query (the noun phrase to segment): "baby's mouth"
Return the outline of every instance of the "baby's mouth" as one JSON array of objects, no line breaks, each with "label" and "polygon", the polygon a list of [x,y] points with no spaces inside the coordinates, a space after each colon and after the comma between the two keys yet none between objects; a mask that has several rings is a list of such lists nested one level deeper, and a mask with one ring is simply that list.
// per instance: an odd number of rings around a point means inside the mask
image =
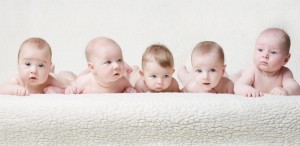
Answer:
[{"label": "baby's mouth", "polygon": [[28,79],[32,80],[36,80],[38,78],[34,77],[31,77]]},{"label": "baby's mouth", "polygon": [[210,85],[210,83],[203,83],[203,85],[207,85],[206,86]]},{"label": "baby's mouth", "polygon": [[265,61],[261,61],[260,64],[262,65],[266,65],[269,64]]},{"label": "baby's mouth", "polygon": [[114,76],[119,76],[120,74],[119,73],[115,73]]}]

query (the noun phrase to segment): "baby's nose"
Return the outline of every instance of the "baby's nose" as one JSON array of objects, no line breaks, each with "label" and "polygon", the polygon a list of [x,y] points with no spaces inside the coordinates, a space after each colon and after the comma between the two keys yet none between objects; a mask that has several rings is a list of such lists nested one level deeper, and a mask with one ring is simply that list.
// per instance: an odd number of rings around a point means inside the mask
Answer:
[{"label": "baby's nose", "polygon": [[269,54],[267,53],[265,53],[261,56],[264,58],[268,59],[269,58]]},{"label": "baby's nose", "polygon": [[157,78],[157,79],[156,83],[160,85],[163,83],[163,82],[161,78]]},{"label": "baby's nose", "polygon": [[35,74],[37,72],[37,68],[34,66],[32,66],[30,70],[30,73]]},{"label": "baby's nose", "polygon": [[120,68],[119,67],[119,64],[116,62],[113,63],[113,68],[116,69]]},{"label": "baby's nose", "polygon": [[203,77],[204,79],[208,79],[209,77],[208,73],[207,72],[203,72]]}]

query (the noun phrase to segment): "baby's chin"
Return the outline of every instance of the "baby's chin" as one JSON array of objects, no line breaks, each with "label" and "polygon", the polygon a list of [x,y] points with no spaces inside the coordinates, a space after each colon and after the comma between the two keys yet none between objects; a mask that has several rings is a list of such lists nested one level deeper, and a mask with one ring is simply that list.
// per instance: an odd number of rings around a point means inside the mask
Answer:
[{"label": "baby's chin", "polygon": [[151,91],[156,92],[161,92],[166,89],[162,88],[153,88],[155,89],[150,89]]}]

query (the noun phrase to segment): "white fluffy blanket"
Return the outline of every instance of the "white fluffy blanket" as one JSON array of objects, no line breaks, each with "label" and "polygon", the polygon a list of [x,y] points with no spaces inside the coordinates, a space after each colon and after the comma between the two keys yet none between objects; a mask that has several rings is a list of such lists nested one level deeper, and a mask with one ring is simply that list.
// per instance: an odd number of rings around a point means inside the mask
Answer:
[{"label": "white fluffy blanket", "polygon": [[283,97],[267,95],[259,98],[249,98],[233,95],[229,95],[174,93],[141,93],[139,94],[109,94],[87,95],[34,95],[26,97],[8,96],[0,95],[0,145],[89,145],[110,144],[117,145],[168,144],[190,145],[207,144],[232,144],[242,145],[246,144],[255,145],[259,144],[300,145],[300,96],[293,96]]}]

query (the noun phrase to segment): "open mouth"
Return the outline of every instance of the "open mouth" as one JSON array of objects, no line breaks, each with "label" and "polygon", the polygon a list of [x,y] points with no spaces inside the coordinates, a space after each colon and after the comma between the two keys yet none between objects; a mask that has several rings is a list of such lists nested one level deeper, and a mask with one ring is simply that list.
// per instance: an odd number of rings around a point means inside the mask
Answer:
[{"label": "open mouth", "polygon": [[31,77],[28,79],[32,80],[36,80],[38,78],[34,77]]},{"label": "open mouth", "polygon": [[114,76],[119,76],[120,74],[119,73],[115,73]]},{"label": "open mouth", "polygon": [[207,85],[206,86],[210,85],[210,83],[203,83],[203,85]]}]

